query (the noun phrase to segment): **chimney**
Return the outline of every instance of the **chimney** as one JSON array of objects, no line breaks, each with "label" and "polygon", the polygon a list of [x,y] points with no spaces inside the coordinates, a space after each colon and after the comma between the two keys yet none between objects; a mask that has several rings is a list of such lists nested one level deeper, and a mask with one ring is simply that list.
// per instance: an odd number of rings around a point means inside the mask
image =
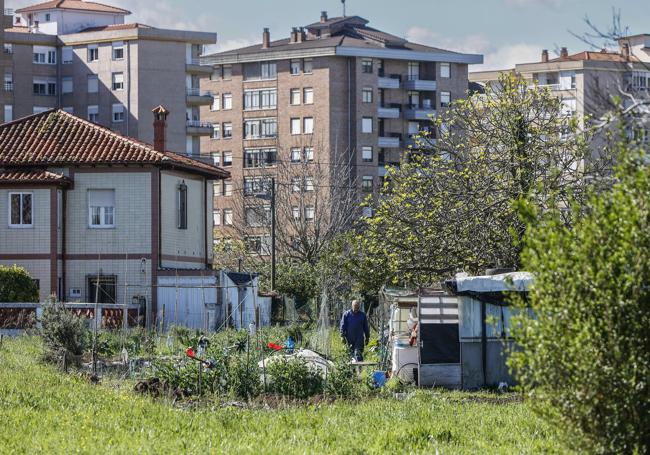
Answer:
[{"label": "chimney", "polygon": [[320,21],[321,23],[325,23],[328,20],[327,11],[321,11]]},{"label": "chimney", "polygon": [[563,47],[561,48],[560,57],[563,58],[568,58],[568,51],[567,47]]},{"label": "chimney", "polygon": [[296,27],[292,27],[290,38],[290,43],[296,43],[298,40],[298,28]]},{"label": "chimney", "polygon": [[295,40],[299,43],[303,43],[301,42],[305,41],[306,37],[305,31],[303,27],[300,27],[297,32],[296,35],[297,40]]},{"label": "chimney", "polygon": [[630,48],[629,43],[621,43],[621,53],[623,57],[627,60],[630,58]]},{"label": "chimney", "polygon": [[169,112],[166,108],[160,105],[152,110],[154,117],[154,150],[162,152],[166,151],[166,122]]},{"label": "chimney", "polygon": [[269,28],[264,28],[263,31],[263,35],[262,48],[264,49],[268,49],[270,46],[270,33]]},{"label": "chimney", "polygon": [[549,61],[549,54],[547,49],[543,49],[545,50],[542,50],[541,62],[545,63]]}]

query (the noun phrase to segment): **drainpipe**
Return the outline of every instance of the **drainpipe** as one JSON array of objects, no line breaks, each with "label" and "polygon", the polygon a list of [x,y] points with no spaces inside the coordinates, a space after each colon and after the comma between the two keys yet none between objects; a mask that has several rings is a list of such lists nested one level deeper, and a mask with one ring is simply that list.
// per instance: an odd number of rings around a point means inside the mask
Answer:
[{"label": "drainpipe", "polygon": [[210,268],[209,267],[208,241],[208,223],[207,225],[208,217],[208,192],[207,194],[208,186],[208,179],[204,177],[204,191],[203,195],[204,201],[204,217],[205,215],[203,226],[204,224],[204,257],[206,269]]},{"label": "drainpipe", "polygon": [[126,40],[127,56],[127,78],[126,82],[127,86],[127,109],[126,124],[127,136],[139,136],[138,134],[134,135],[131,134],[130,129],[131,104],[131,86],[130,82],[131,76],[131,61],[130,44],[130,40]]},{"label": "drainpipe", "polygon": [[61,262],[62,266],[62,294],[61,299],[63,302],[67,301],[66,286],[66,200],[67,190],[64,188],[62,188],[61,219],[61,235],[62,239],[61,250],[62,258]]}]

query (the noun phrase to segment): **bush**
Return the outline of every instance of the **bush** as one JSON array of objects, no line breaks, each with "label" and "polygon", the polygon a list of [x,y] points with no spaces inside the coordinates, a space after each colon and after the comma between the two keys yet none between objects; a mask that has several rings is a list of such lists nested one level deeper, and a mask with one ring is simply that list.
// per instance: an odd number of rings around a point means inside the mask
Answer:
[{"label": "bush", "polygon": [[261,384],[259,367],[255,361],[247,361],[242,357],[234,359],[229,366],[228,383],[228,389],[231,395],[238,398],[247,400],[258,396],[261,392],[262,385]]},{"label": "bush", "polygon": [[11,266],[6,266],[0,265],[0,302],[9,302],[13,303],[22,302],[26,302],[31,303],[39,301],[39,292],[36,283],[25,269],[15,265]]},{"label": "bush", "polygon": [[511,356],[510,362],[523,386],[536,398],[537,408],[571,438],[571,445],[581,444],[585,451],[599,453],[641,454],[650,452],[650,206],[650,170],[642,160],[629,162],[618,171],[618,183],[610,190],[592,199],[583,219],[575,215],[573,231],[562,226],[558,214],[548,217],[530,229],[523,259],[527,269],[535,273],[535,281],[528,297],[536,318],[530,318],[527,311],[521,311],[514,334],[522,349]]},{"label": "bush", "polygon": [[79,356],[83,354],[87,347],[90,339],[90,333],[83,318],[77,316],[70,311],[66,309],[63,303],[52,300],[43,304],[43,311],[41,321],[41,333],[46,347],[54,356],[62,351],[69,355]]},{"label": "bush", "polygon": [[335,365],[328,375],[324,390],[329,395],[340,398],[348,398],[354,395],[358,390],[358,381],[355,372],[346,357],[335,361]]},{"label": "bush", "polygon": [[324,384],[323,378],[317,370],[309,366],[304,360],[297,358],[289,358],[267,363],[266,373],[269,381],[269,391],[289,397],[303,399],[323,392]]}]

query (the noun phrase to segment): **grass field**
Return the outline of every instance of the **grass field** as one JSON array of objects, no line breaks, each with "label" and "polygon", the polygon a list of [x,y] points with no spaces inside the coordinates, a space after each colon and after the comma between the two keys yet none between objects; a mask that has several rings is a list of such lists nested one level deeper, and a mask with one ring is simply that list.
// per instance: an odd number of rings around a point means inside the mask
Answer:
[{"label": "grass field", "polygon": [[527,405],[512,395],[434,391],[418,391],[407,399],[375,398],[357,402],[289,406],[278,409],[225,407],[215,402],[203,404],[191,409],[183,409],[162,401],[141,397],[131,391],[132,383],[94,385],[79,376],[63,374],[40,362],[40,346],[36,339],[5,340],[0,351],[0,453],[333,453],[416,453],[473,454],[566,453],[557,443],[553,431],[535,417]]}]

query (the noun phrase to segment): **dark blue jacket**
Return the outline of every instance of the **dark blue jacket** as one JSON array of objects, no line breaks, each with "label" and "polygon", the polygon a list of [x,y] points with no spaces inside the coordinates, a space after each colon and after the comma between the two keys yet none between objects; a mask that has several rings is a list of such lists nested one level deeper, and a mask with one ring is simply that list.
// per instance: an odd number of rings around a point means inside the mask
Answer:
[{"label": "dark blue jacket", "polygon": [[350,344],[354,346],[363,346],[364,342],[364,333],[367,340],[370,338],[370,334],[367,316],[364,312],[360,311],[355,313],[351,310],[347,310],[343,315],[340,324],[340,333],[348,342]]}]

